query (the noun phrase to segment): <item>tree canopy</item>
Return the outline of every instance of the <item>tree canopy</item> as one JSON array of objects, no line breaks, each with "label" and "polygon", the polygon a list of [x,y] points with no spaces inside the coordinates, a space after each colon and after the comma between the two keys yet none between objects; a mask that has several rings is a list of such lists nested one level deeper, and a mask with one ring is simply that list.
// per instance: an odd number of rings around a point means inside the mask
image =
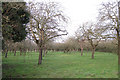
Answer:
[{"label": "tree canopy", "polygon": [[23,40],[24,40],[27,35],[26,29],[26,25],[29,21],[29,17],[30,15],[27,11],[26,9],[25,2],[3,2],[2,5],[2,32],[4,40],[13,40],[15,42],[19,42]]},{"label": "tree canopy", "polygon": [[59,4],[55,2],[50,2],[44,3],[46,2],[34,3],[30,2],[28,5],[28,10],[30,11],[31,15],[30,22],[27,28],[27,29],[29,33],[28,37],[33,40],[34,40],[34,42],[38,45],[40,53],[39,51],[39,59],[38,64],[41,64],[42,56],[42,52],[43,48],[48,41],[55,38],[63,35],[67,35],[67,32],[64,27],[66,26],[65,24],[67,23],[67,19],[65,15],[64,17],[62,10],[60,8]]}]

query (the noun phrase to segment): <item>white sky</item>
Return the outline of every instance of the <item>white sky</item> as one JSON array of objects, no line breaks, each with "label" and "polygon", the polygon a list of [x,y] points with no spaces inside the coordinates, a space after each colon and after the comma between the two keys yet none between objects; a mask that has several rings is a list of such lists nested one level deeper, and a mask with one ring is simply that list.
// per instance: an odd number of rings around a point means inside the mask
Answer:
[{"label": "white sky", "polygon": [[100,8],[100,4],[103,2],[118,1],[116,0],[35,0],[38,1],[51,1],[60,2],[61,6],[65,9],[64,10],[65,15],[69,17],[70,19],[68,24],[68,28],[67,26],[66,28],[69,34],[67,35],[70,36],[74,35],[75,32],[80,24],[81,24],[88,21],[95,21],[98,14],[98,9]]}]

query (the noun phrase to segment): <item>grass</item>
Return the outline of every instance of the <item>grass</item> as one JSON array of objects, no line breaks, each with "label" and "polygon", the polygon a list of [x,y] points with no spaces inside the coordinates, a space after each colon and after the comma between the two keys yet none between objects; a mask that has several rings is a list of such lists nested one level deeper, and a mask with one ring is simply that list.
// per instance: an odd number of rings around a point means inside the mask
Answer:
[{"label": "grass", "polygon": [[3,73],[3,78],[7,77],[22,78],[118,78],[117,73],[118,75],[118,59],[117,55],[101,52],[96,52],[95,55],[95,59],[91,59],[91,52],[84,52],[84,55],[82,56],[80,56],[80,52],[73,52],[69,54],[70,53],[56,52],[48,52],[48,54],[43,58],[42,63],[41,65],[37,65],[38,61],[38,53],[33,52],[29,53],[28,52],[26,56],[19,56],[19,52],[18,51],[16,56],[13,56],[13,53],[9,53],[8,56],[8,58],[4,58],[4,55],[3,58]]}]

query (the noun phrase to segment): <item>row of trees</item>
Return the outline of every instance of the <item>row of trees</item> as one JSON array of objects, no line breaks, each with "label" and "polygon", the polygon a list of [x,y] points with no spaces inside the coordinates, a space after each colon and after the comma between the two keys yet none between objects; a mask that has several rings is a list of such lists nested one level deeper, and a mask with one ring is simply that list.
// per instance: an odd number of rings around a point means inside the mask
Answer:
[{"label": "row of trees", "polygon": [[[45,2],[35,3],[31,2],[27,3],[27,7],[25,4],[26,3],[11,3],[7,2],[2,4],[3,10],[2,15],[3,21],[2,28],[3,28],[2,32],[3,36],[3,49],[7,55],[7,51],[5,51],[7,49],[11,42],[20,42],[26,38],[26,37],[35,42],[39,50],[39,54],[38,65],[42,63],[42,57],[43,51],[47,45],[47,49],[54,49],[58,51],[61,50],[65,52],[76,50],[81,50],[81,57],[83,54],[83,50],[86,46],[86,49],[91,49],[92,51],[92,59],[94,58],[94,54],[96,49],[97,49],[98,44],[102,42],[101,46],[108,38],[111,41],[109,42],[114,41],[110,39],[113,38],[117,40],[118,42],[119,38],[119,30],[118,17],[117,2],[111,2],[113,3],[107,2],[109,3],[103,3],[100,8],[98,17],[96,22],[86,22],[79,26],[78,30],[74,33],[76,34],[74,38],[70,38],[63,43],[57,43],[51,44],[55,38],[63,35],[67,35],[68,34],[66,30],[65,29],[66,24],[67,26],[68,19],[64,14],[58,3],[52,2]],[[16,44],[20,46],[20,45],[16,43]]]},{"label": "row of trees", "polygon": [[29,21],[29,17],[30,15],[28,11],[26,9],[25,2],[18,2],[20,3],[14,2],[3,2],[2,5],[2,37],[3,35],[2,44],[2,49],[5,54],[6,52],[6,56],[7,58],[8,49],[7,49],[11,42],[19,42],[23,40],[24,40],[27,35],[27,33],[25,29],[26,29],[26,26]]},{"label": "row of trees", "polygon": [[60,7],[58,3],[52,2],[47,2],[49,3],[44,2],[36,3],[32,2],[26,3],[28,4],[21,2],[16,3],[12,2],[3,2],[2,8],[3,6],[2,19],[3,17],[2,22],[3,22],[2,25],[3,42],[3,50],[6,54],[7,56],[8,49],[7,49],[11,42],[15,43],[14,45],[15,47],[15,44],[19,45],[15,42],[20,42],[26,38],[26,36],[31,40],[32,40],[36,43],[39,50],[39,54],[38,65],[42,63],[42,55],[43,49],[50,40],[54,40],[54,38],[64,35],[67,35],[67,32],[64,27],[65,27],[68,20],[67,19],[64,15],[62,9],[60,9]]},{"label": "row of trees", "polygon": [[[83,41],[78,41],[78,39],[74,36],[69,38],[63,43],[59,43],[53,42],[48,44],[47,46],[47,50],[58,51],[62,51],[66,53],[68,52],[69,53],[73,51],[77,51],[81,52],[81,57],[83,54],[83,50],[86,51],[91,51],[92,49],[91,45],[90,44],[87,40]],[[111,39],[109,40],[102,40],[100,41],[98,46],[96,46],[96,51],[105,52],[110,52],[116,54],[117,54],[117,47],[116,43],[115,45],[116,41],[115,39]]]},{"label": "row of trees", "polygon": [[[47,51],[62,51],[66,53],[68,52],[69,53],[73,51],[81,51],[81,57],[83,54],[83,50],[88,51],[90,51],[92,48],[87,40],[85,41],[78,41],[77,37],[73,36],[69,37],[64,43],[58,43],[51,41],[47,42],[46,46],[42,49],[45,49]],[[20,50],[29,52],[33,51],[37,52],[36,51],[38,52],[39,51],[37,46],[36,43],[35,43],[32,41],[28,39],[24,40],[25,41],[15,43],[11,42],[8,44],[8,51],[13,51],[14,53],[14,50],[19,51],[20,51]],[[108,40],[102,40],[100,41],[98,46],[96,47],[96,51],[106,52],[117,53],[117,46],[116,42],[117,43],[115,39],[112,39]]]},{"label": "row of trees", "polygon": [[[79,40],[80,38],[81,42],[83,40],[87,40],[91,46],[92,50],[92,58],[94,58],[94,53],[96,49],[96,48],[101,40],[105,40],[108,39],[108,40],[112,39],[116,39],[116,41],[119,41],[119,36],[120,38],[119,34],[120,30],[119,32],[119,24],[118,9],[118,2],[106,2],[108,3],[103,3],[101,4],[101,8],[99,10],[99,14],[97,18],[97,21],[95,22],[86,22],[81,25],[80,26],[78,30],[77,29],[76,34]],[[118,49],[119,51],[119,48]],[[118,53],[119,55],[119,52]]]},{"label": "row of trees", "polygon": [[[21,42],[17,42],[15,43],[11,41],[12,42],[8,41],[10,42],[6,45],[7,47],[6,51],[8,52],[9,51],[14,53],[14,57],[16,55],[16,51],[19,51],[21,56],[23,54],[21,53],[31,52],[32,51],[36,51],[37,50],[38,51],[37,45],[32,41],[28,39],[22,41]],[[5,54],[5,58],[7,58],[7,52],[6,54],[3,50],[3,54]]]}]

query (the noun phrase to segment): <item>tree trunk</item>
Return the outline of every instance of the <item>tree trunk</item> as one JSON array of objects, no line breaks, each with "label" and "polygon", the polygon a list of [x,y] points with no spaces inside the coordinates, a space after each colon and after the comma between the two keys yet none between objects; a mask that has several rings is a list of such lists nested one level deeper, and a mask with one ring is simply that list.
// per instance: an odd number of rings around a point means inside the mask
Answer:
[{"label": "tree trunk", "polygon": [[22,49],[20,49],[20,57],[22,54]]},{"label": "tree trunk", "polygon": [[81,57],[83,54],[83,48],[81,48]]},{"label": "tree trunk", "polygon": [[7,58],[8,50],[6,50],[5,53],[5,58]]},{"label": "tree trunk", "polygon": [[5,53],[5,58],[7,58],[7,56],[8,52]]},{"label": "tree trunk", "polygon": [[[116,29],[117,33],[118,45],[118,52],[117,50],[118,54],[117,52],[118,56],[118,63],[120,67],[120,30],[119,32],[120,29],[119,24],[118,27],[119,29]],[[119,11],[120,11],[120,10],[119,9]]]},{"label": "tree trunk", "polygon": [[16,56],[16,50],[14,50],[14,56]]},{"label": "tree trunk", "polygon": [[120,36],[119,34],[118,43],[118,63],[120,66]]},{"label": "tree trunk", "polygon": [[42,48],[39,48],[39,54],[38,65],[42,63]]},{"label": "tree trunk", "polygon": [[92,51],[92,59],[94,59],[95,48],[93,48]]}]

